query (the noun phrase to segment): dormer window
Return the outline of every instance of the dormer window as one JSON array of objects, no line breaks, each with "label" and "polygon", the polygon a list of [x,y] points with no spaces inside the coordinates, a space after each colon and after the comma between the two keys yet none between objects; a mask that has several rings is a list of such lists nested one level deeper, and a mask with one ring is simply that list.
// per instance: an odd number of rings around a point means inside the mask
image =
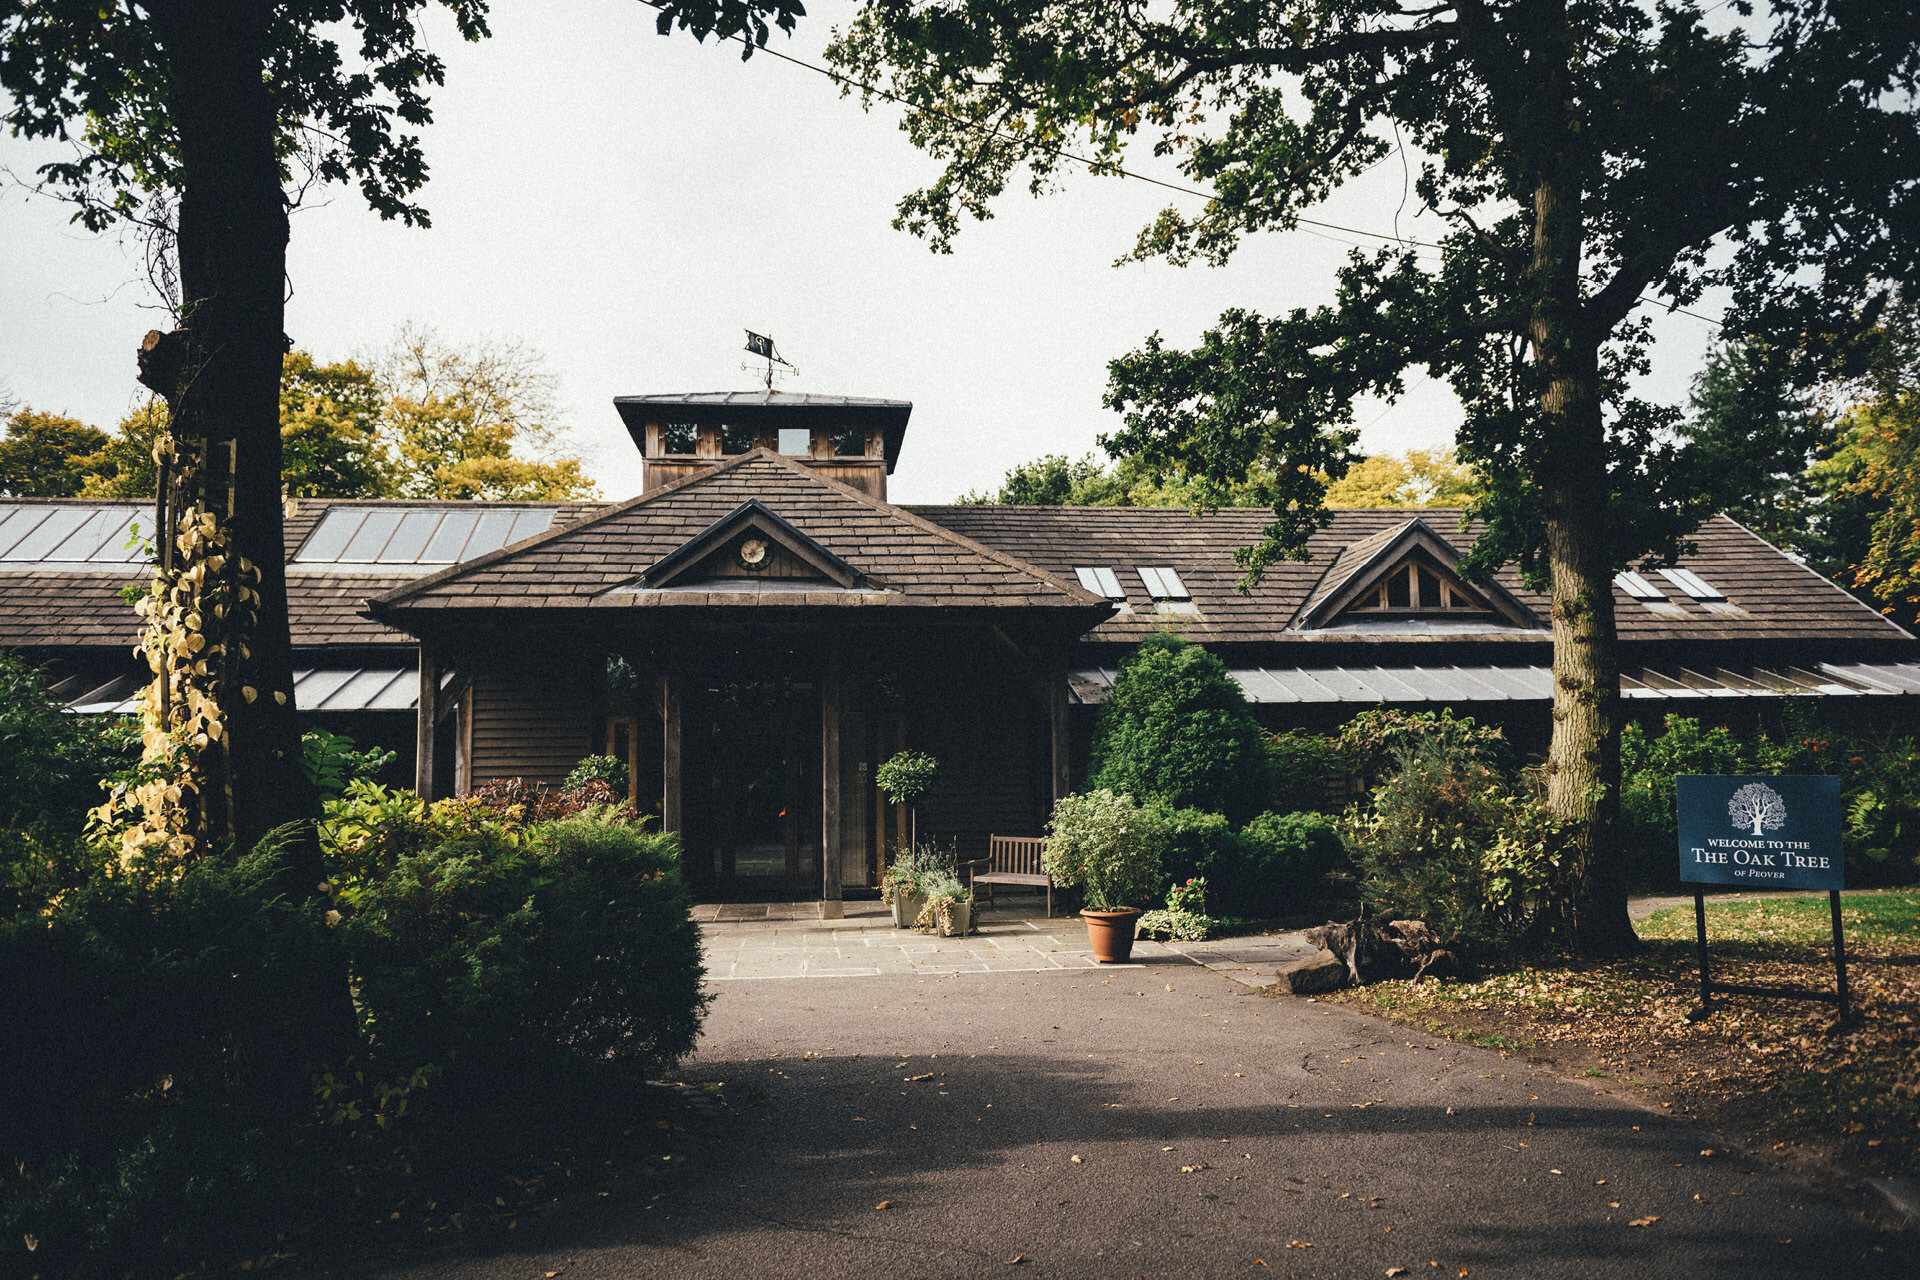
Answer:
[{"label": "dormer window", "polygon": [[1433,568],[1418,561],[1410,561],[1396,568],[1373,584],[1350,607],[1355,610],[1409,612],[1485,612],[1488,608],[1479,598]]}]

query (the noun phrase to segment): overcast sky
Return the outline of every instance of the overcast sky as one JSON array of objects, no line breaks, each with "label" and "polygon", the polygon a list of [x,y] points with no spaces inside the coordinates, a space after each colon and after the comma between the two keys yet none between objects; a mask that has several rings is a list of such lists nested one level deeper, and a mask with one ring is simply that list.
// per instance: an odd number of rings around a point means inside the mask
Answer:
[{"label": "overcast sky", "polygon": [[[1301,232],[1255,240],[1224,269],[1111,264],[1167,202],[1199,203],[1141,182],[1079,176],[1047,199],[1010,193],[989,223],[968,225],[945,256],[889,226],[895,201],[937,171],[899,132],[893,112],[865,113],[823,76],[767,56],[741,62],[737,48],[654,34],[654,10],[628,0],[494,0],[491,40],[469,47],[436,12],[427,27],[449,70],[423,141],[433,178],[420,197],[434,219],[428,231],[380,221],[347,188],[329,191],[293,217],[287,332],[323,361],[378,347],[406,320],[435,326],[446,339],[514,338],[539,348],[559,382],[566,421],[607,497],[638,492],[639,462],[609,403],[614,395],[752,388],[742,330],[770,333],[801,374],[779,384],[790,391],[908,398],[916,405],[890,496],[900,502],[939,502],[996,484],[1009,466],[1043,453],[1082,454],[1118,419],[1100,406],[1106,363],[1157,330],[1172,344],[1189,344],[1229,305],[1271,313],[1330,300],[1334,272],[1354,239]],[[25,403],[109,426],[139,399],[133,352],[146,329],[166,326],[130,246],[68,226],[66,207],[13,187],[0,192],[0,383]],[[1431,240],[1440,228],[1406,193],[1398,158],[1382,164],[1315,215],[1328,222]],[[1418,380],[1399,404],[1362,407],[1362,445],[1371,452],[1449,445],[1459,412],[1446,389]],[[1643,393],[1679,402],[1712,336],[1710,325],[1677,316],[1660,322],[1657,366]],[[823,0],[779,50],[812,61],[854,5]],[[23,176],[56,152],[0,138],[0,164]]]}]

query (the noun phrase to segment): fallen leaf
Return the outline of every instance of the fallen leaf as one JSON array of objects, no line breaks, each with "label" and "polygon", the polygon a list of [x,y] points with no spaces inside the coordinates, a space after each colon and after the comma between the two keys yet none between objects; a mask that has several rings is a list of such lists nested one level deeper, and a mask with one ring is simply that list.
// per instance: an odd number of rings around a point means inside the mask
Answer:
[{"label": "fallen leaf", "polygon": [[1564,1176],[1562,1170],[1556,1168],[1548,1170],[1551,1174]]},{"label": "fallen leaf", "polygon": [[1027,1255],[1023,1254],[1018,1254],[1006,1261],[1005,1265],[1019,1265],[1027,1261]]},{"label": "fallen leaf", "polygon": [[1408,1268],[1401,1266],[1389,1267],[1385,1272],[1386,1277],[1396,1277],[1408,1274]]},{"label": "fallen leaf", "polygon": [[1206,1170],[1209,1166],[1203,1163],[1198,1164],[1181,1166],[1181,1173],[1191,1173]]},{"label": "fallen leaf", "polygon": [[1645,1227],[1659,1220],[1658,1215],[1650,1215],[1644,1217],[1630,1220],[1627,1225],[1630,1227]]},{"label": "fallen leaf", "polygon": [[933,1073],[930,1072],[904,1078],[908,1082],[917,1082],[933,1078]]},{"label": "fallen leaf", "polygon": [[1287,1248],[1307,1249],[1313,1247],[1312,1242],[1303,1242],[1296,1239],[1289,1242]]},{"label": "fallen leaf", "polygon": [[1253,1261],[1254,1264],[1262,1267],[1269,1267],[1269,1265],[1264,1259],[1256,1257]]},{"label": "fallen leaf", "polygon": [[891,1203],[890,1201],[882,1201],[874,1206],[875,1210],[885,1210],[889,1208]]},{"label": "fallen leaf", "polygon": [[1082,1155],[1075,1154],[1075,1155],[1070,1156],[1070,1162],[1075,1163],[1084,1163]]}]

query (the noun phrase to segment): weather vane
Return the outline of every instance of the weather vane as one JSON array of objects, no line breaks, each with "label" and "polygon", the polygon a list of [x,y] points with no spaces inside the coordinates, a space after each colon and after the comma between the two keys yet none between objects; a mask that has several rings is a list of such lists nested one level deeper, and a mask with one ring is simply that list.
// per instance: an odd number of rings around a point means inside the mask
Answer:
[{"label": "weather vane", "polygon": [[[766,389],[771,393],[776,374],[775,365],[784,366],[780,376],[797,376],[800,370],[779,355],[771,337],[747,330],[746,350],[765,359],[764,378]],[[758,366],[744,362],[741,369],[751,372],[763,372]]]}]

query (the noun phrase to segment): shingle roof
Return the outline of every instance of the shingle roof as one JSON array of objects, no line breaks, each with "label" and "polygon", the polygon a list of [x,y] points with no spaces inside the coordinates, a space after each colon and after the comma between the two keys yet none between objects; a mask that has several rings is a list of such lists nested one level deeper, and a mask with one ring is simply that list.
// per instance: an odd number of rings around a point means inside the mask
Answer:
[{"label": "shingle roof", "polygon": [[[756,607],[831,606],[936,609],[1071,608],[1084,625],[1109,607],[1068,578],[1052,575],[835,481],[766,449],[757,449],[686,480],[613,506],[572,526],[400,587],[373,602],[374,611],[493,608],[628,608],[652,606]],[[627,590],[644,570],[750,499],[757,499],[821,546],[859,570],[871,582],[872,590],[780,593]]]},{"label": "shingle roof", "polygon": [[[1175,619],[1195,641],[1227,642],[1356,640],[1351,630],[1286,632],[1343,553],[1404,527],[1412,513],[1401,509],[1342,509],[1309,541],[1310,560],[1272,565],[1249,597],[1238,594],[1234,549],[1255,544],[1271,514],[1256,509],[1224,509],[1204,517],[1168,508],[1095,508],[964,505],[911,507],[911,511],[1053,573],[1071,575],[1076,566],[1111,566],[1128,592],[1130,609],[1098,625],[1088,640],[1131,644],[1169,621],[1156,614],[1133,567],[1172,565],[1189,587],[1199,614]],[[1729,518],[1717,515],[1692,535],[1698,551],[1680,561],[1724,592],[1741,613],[1711,612],[1675,589],[1668,596],[1683,611],[1677,615],[1654,614],[1615,588],[1619,636],[1628,641],[1719,640],[1899,640],[1907,633],[1834,584],[1792,560]],[[1479,530],[1461,531],[1458,510],[1430,509],[1417,513],[1434,532],[1464,553]],[[1544,621],[1549,615],[1549,597],[1523,587],[1516,569],[1496,572],[1493,580]],[[1542,633],[1506,629],[1488,638],[1538,640]]]}]

